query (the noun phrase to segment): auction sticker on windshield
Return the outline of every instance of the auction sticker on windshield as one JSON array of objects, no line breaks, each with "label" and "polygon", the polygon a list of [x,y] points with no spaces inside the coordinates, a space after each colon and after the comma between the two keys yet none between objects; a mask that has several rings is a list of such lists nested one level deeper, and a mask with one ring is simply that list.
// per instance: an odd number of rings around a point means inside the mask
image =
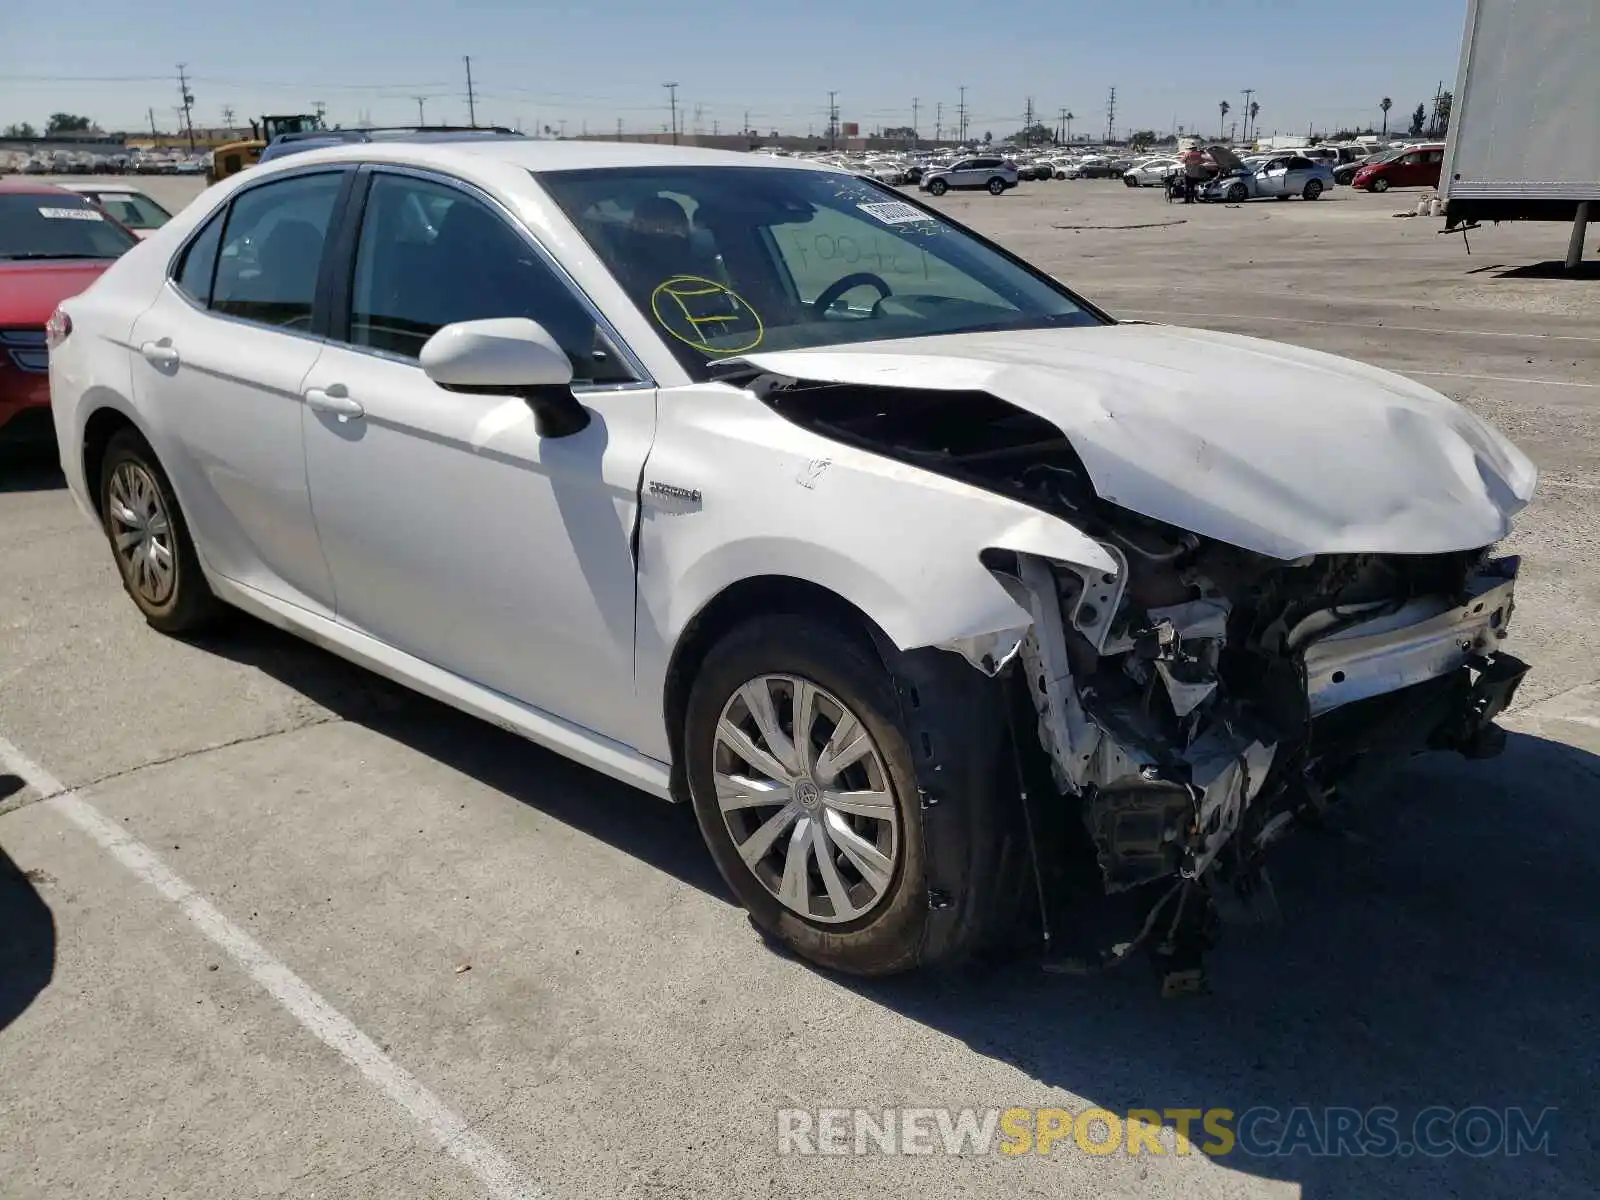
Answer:
[{"label": "auction sticker on windshield", "polygon": [[910,204],[902,201],[891,201],[860,204],[855,207],[886,224],[896,224],[927,221],[935,221],[934,217]]},{"label": "auction sticker on windshield", "polygon": [[41,207],[37,210],[41,216],[48,219],[94,221],[104,220],[102,214],[92,209],[82,208]]}]

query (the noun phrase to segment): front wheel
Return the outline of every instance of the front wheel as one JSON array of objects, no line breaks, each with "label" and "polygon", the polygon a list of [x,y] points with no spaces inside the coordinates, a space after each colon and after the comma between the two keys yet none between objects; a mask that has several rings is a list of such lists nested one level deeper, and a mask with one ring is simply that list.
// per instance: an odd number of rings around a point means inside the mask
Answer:
[{"label": "front wheel", "polygon": [[205,578],[171,484],[150,446],[130,428],[113,435],[108,445],[101,468],[101,518],[126,591],[151,626],[164,633],[177,634],[198,631],[214,619],[219,606]]},{"label": "front wheel", "polygon": [[999,177],[995,177],[988,182],[987,189],[991,195],[1000,196],[1005,191],[1007,186],[1005,180]]},{"label": "front wheel", "polygon": [[[911,739],[904,730],[900,700],[883,662],[869,643],[817,618],[784,615],[755,619],[733,631],[708,654],[691,689],[681,747],[699,827],[724,878],[761,931],[820,966],[863,975],[886,975],[954,957],[972,948],[975,932],[991,923],[975,917],[997,910],[1001,876],[992,867],[964,876],[975,918],[954,941],[935,935],[924,836],[924,817]],[[972,862],[993,863],[1001,841],[994,823],[969,827],[963,845]],[[972,796],[971,803],[987,808],[992,797]],[[950,773],[960,775],[962,760],[951,760]]]},{"label": "front wheel", "polygon": [[1390,184],[1388,180],[1381,177],[1370,182],[1370,190],[1376,193],[1382,193],[1390,189]]},{"label": "front wheel", "polygon": [[942,179],[936,179],[930,182],[928,189],[930,193],[935,196],[942,196],[948,191],[948,183]]},{"label": "front wheel", "polygon": [[1318,199],[1324,190],[1324,185],[1318,180],[1314,179],[1307,182],[1302,193],[1304,199],[1310,201],[1314,201]]},{"label": "front wheel", "polygon": [[1227,200],[1234,202],[1244,202],[1248,197],[1248,190],[1244,184],[1236,182],[1228,189],[1226,196]]}]

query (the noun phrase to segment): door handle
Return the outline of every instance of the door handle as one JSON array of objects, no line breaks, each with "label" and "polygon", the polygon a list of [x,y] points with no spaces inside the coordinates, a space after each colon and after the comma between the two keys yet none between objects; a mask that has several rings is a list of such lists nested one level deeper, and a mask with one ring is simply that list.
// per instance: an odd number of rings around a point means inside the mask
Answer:
[{"label": "door handle", "polygon": [[309,388],[305,390],[304,397],[309,407],[316,411],[335,415],[341,423],[364,416],[364,408],[360,403],[349,396],[344,385],[335,383],[325,388]]},{"label": "door handle", "polygon": [[161,368],[176,367],[180,362],[180,356],[177,350],[172,346],[170,338],[164,338],[159,341],[148,341],[143,343],[140,348],[141,355],[152,365]]}]

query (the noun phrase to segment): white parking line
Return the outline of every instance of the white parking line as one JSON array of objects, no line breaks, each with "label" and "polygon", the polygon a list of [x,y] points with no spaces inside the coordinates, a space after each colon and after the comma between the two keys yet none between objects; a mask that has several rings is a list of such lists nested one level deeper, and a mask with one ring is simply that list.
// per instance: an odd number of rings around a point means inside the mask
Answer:
[{"label": "white parking line", "polygon": [[170,869],[151,850],[23,754],[10,742],[0,737],[0,763],[46,798],[41,803],[61,814],[131,872],[177,906],[204,935],[232,959],[310,1033],[341,1055],[360,1075],[428,1132],[449,1155],[465,1166],[494,1200],[538,1200],[543,1194],[512,1161],[479,1134],[292,971]]}]

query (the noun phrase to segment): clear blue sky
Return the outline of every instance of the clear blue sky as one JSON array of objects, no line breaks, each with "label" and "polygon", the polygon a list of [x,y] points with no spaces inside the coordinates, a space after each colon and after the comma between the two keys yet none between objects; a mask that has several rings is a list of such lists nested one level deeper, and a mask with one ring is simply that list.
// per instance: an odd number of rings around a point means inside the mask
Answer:
[{"label": "clear blue sky", "polygon": [[0,124],[44,121],[54,110],[86,114],[106,128],[142,127],[152,107],[159,127],[174,128],[178,62],[192,73],[197,125],[220,123],[224,104],[240,118],[264,112],[309,111],[314,99],[325,102],[331,122],[413,123],[421,94],[429,122],[466,122],[463,54],[472,55],[480,123],[560,125],[570,133],[666,127],[667,80],[676,80],[684,129],[738,129],[747,109],[756,128],[798,132],[825,128],[829,89],[837,90],[841,119],[870,126],[910,124],[913,97],[921,99],[919,129],[931,135],[940,101],[948,130],[964,83],[972,135],[1015,131],[1029,95],[1050,124],[1063,105],[1075,112],[1074,133],[1105,129],[1108,90],[1117,86],[1117,128],[1218,130],[1218,101],[1229,100],[1238,119],[1243,87],[1256,87],[1263,134],[1379,122],[1378,100],[1392,96],[1391,129],[1455,73],[1466,0],[1013,0],[928,0],[900,5],[846,0],[594,0],[557,6],[545,0],[270,0],[264,4],[193,0],[79,0],[69,5],[11,0],[0,27]]}]

